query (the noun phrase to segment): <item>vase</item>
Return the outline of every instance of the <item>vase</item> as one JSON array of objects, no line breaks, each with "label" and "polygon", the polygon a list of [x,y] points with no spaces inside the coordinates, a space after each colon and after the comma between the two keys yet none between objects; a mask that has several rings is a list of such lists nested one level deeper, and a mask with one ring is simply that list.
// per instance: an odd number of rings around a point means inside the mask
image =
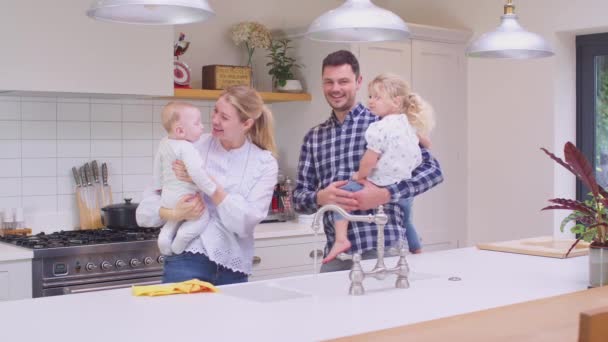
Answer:
[{"label": "vase", "polygon": [[600,247],[591,245],[589,249],[589,275],[590,287],[600,287],[608,284],[608,247]]},{"label": "vase", "polygon": [[286,84],[283,86],[277,85],[276,89],[279,92],[294,93],[298,93],[302,92],[303,89],[300,81],[298,80],[286,80]]}]

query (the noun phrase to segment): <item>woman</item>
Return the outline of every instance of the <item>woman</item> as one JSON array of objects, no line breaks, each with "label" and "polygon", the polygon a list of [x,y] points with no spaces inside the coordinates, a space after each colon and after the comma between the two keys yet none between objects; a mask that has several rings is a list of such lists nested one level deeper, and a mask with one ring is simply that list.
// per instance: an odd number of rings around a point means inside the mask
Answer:
[{"label": "woman", "polygon": [[[188,196],[181,199],[175,209],[160,208],[160,195],[155,191],[146,191],[137,210],[137,221],[140,226],[161,226],[165,220],[186,220],[198,217],[207,209],[210,216],[209,224],[202,234],[189,245],[182,254],[165,257],[163,282],[179,282],[195,278],[218,285],[246,282],[251,271],[254,252],[254,228],[267,214],[268,208],[277,179],[278,167],[274,157],[275,149],[272,124],[272,115],[257,92],[248,86],[234,86],[225,90],[217,101],[213,110],[211,135],[203,135],[195,145],[205,163],[205,171],[218,182],[218,188],[211,198],[205,197],[203,202],[199,196]],[[177,163],[173,169],[180,180],[190,181],[183,164]]]}]

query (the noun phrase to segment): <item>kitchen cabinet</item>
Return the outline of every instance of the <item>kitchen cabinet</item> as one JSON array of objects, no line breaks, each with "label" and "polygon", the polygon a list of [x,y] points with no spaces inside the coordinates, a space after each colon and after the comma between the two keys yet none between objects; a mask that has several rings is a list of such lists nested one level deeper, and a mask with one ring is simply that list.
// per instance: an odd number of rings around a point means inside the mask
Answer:
[{"label": "kitchen cabinet", "polygon": [[32,266],[31,259],[26,260],[6,261],[0,261],[0,301],[30,298],[32,297]]},{"label": "kitchen cabinet", "polygon": [[[312,233],[312,229],[309,233],[298,236],[289,236],[268,238],[255,240],[255,252],[253,268],[253,273],[250,277],[250,281],[290,276],[296,275],[317,273],[320,268],[323,255],[323,249],[325,245],[325,235],[322,231],[316,236]],[[314,261],[315,253],[317,257],[317,264],[315,265]]]},{"label": "kitchen cabinet", "polygon": [[[467,210],[466,203],[468,197],[467,154],[467,110],[466,106],[467,90],[465,47],[471,32],[412,24],[408,24],[412,32],[412,38],[404,42],[380,42],[355,44],[314,42],[304,37],[298,29],[287,32],[287,36],[292,39],[294,47],[293,52],[298,62],[306,66],[299,70],[301,79],[312,96],[312,102],[303,104],[297,103],[272,105],[274,111],[297,112],[298,115],[276,116],[276,135],[278,144],[281,148],[279,158],[280,166],[290,177],[295,178],[302,139],[310,128],[326,120],[331,113],[322,92],[321,78],[322,60],[327,54],[342,49],[351,50],[359,60],[363,83],[358,93],[358,101],[367,104],[367,85],[378,74],[388,72],[397,74],[410,83],[413,91],[418,93],[434,107],[437,124],[431,136],[432,142],[431,152],[440,162],[446,180],[435,188],[417,197],[414,203],[414,223],[421,237],[424,251],[447,249],[466,245]],[[261,79],[262,84],[269,85],[268,80]]]},{"label": "kitchen cabinet", "polygon": [[87,17],[85,13],[92,2],[79,0],[61,0],[53,1],[21,0],[17,1],[4,1],[0,13],[0,40],[4,46],[0,58],[0,91],[50,92],[118,94],[134,94],[162,96],[171,96],[173,92],[173,26],[146,26],[109,23],[97,21]]}]

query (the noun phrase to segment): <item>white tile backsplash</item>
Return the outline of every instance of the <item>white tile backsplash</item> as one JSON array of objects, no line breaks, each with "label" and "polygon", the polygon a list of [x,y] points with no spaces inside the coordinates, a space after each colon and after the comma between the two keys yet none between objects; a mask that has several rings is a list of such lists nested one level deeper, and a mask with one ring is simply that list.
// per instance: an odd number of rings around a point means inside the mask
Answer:
[{"label": "white tile backsplash", "polygon": [[122,157],[122,140],[91,140],[91,157]]},{"label": "white tile backsplash", "polygon": [[57,157],[57,140],[22,140],[22,151],[21,158],[53,158]]},{"label": "white tile backsplash", "polygon": [[57,139],[57,121],[21,121],[21,137],[24,139],[33,139],[37,140],[52,139]]},{"label": "white tile backsplash", "polygon": [[0,162],[0,177],[6,178],[9,177],[21,177],[21,159],[2,159]]},{"label": "white tile backsplash", "polygon": [[22,177],[22,186],[23,196],[35,196],[48,195],[57,196],[57,181],[56,177]]},{"label": "white tile backsplash", "polygon": [[21,120],[26,121],[57,121],[57,102],[21,102]]},{"label": "white tile backsplash", "polygon": [[21,179],[19,175],[19,178],[15,177],[16,178],[0,178],[0,194],[4,197],[21,196],[22,193],[21,188]]},{"label": "white tile backsplash", "polygon": [[57,156],[62,158],[71,157],[89,157],[91,154],[91,140],[57,140]]},{"label": "white tile backsplash", "polygon": [[57,124],[57,139],[90,139],[91,135],[91,123],[87,122],[69,121],[58,121]]},{"label": "white tile backsplash", "polygon": [[22,177],[57,177],[57,158],[24,158],[21,160],[22,168]]},{"label": "white tile backsplash", "polygon": [[[24,207],[27,223],[35,232],[74,228],[79,225],[74,193],[75,185],[71,169],[96,159],[99,165],[106,161],[109,171],[109,180],[115,203],[122,202],[124,197],[131,197],[135,203],[141,201],[141,193],[151,181],[153,154],[161,137],[167,136],[160,123],[160,114],[164,104],[169,101],[131,98],[106,98],[102,96],[75,98],[0,96],[0,211],[4,207]],[[205,126],[209,126],[209,109],[213,102],[202,102],[194,104],[200,107]]]},{"label": "white tile backsplash", "polygon": [[22,142],[19,140],[0,140],[0,158],[20,158],[21,156]]},{"label": "white tile backsplash", "polygon": [[0,121],[0,139],[4,140],[5,139],[20,139],[21,137],[21,132],[20,121]]},{"label": "white tile backsplash", "polygon": [[0,104],[0,120],[20,120],[21,118],[20,102],[12,101],[2,101]]},{"label": "white tile backsplash", "polygon": [[90,121],[91,117],[90,110],[90,104],[87,102],[83,103],[57,103],[57,120],[62,121]]},{"label": "white tile backsplash", "polygon": [[153,139],[153,134],[152,123],[144,123],[126,122],[122,124],[122,137],[124,140],[139,139]]},{"label": "white tile backsplash", "polygon": [[104,122],[91,122],[91,139],[122,139],[122,123]]},{"label": "white tile backsplash", "polygon": [[152,122],[153,118],[154,110],[152,105],[122,105],[122,122]]},{"label": "white tile backsplash", "polygon": [[97,121],[108,122],[106,121],[115,122],[122,122],[122,106],[118,104],[104,104],[93,103],[91,106],[91,121]]}]

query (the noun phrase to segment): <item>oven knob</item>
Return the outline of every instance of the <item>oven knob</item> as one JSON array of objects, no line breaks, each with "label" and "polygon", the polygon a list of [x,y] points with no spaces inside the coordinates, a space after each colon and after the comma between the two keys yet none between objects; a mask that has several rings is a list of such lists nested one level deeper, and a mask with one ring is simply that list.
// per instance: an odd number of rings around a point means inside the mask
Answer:
[{"label": "oven knob", "polygon": [[159,264],[164,264],[165,258],[165,256],[162,256],[162,255],[158,257],[157,260]]},{"label": "oven knob", "polygon": [[139,266],[142,263],[137,259],[131,259],[130,262],[130,266],[134,268]]},{"label": "oven knob", "polygon": [[152,264],[153,260],[151,257],[146,257],[144,260],[144,264],[147,265],[148,265]]},{"label": "oven knob", "polygon": [[103,263],[101,265],[102,270],[106,271],[111,269],[113,267],[112,264],[106,261],[103,261]]},{"label": "oven knob", "polygon": [[94,264],[89,262],[85,265],[85,269],[88,271],[92,271],[98,267]]},{"label": "oven knob", "polygon": [[126,263],[124,261],[120,260],[118,260],[117,262],[116,260],[115,266],[116,264],[116,268],[122,268],[126,266]]}]

